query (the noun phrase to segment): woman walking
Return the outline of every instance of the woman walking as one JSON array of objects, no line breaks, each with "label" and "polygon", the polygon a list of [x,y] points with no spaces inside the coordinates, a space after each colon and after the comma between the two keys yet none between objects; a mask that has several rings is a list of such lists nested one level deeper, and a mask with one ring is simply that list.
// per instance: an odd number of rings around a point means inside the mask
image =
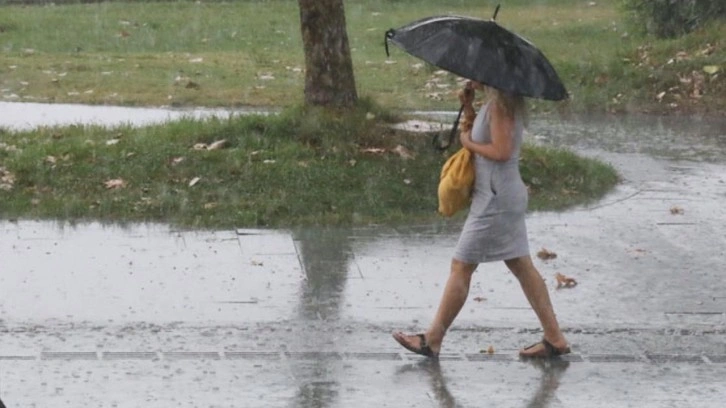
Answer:
[{"label": "woman walking", "polygon": [[[467,299],[471,278],[479,263],[498,261],[503,261],[519,281],[524,293],[540,322],[544,331],[543,340],[519,351],[521,357],[550,357],[570,353],[570,348],[559,327],[544,280],[533,264],[529,251],[525,222],[528,194],[519,172],[519,157],[526,114],[526,105],[523,97],[469,81],[458,97],[464,107],[460,138],[463,146],[474,154],[476,179],[469,213],[460,236],[452,261],[450,274],[434,320],[425,333],[415,334],[394,333],[393,338],[410,351],[430,357],[438,357],[444,336]],[[473,107],[475,89],[488,92],[490,98],[477,115]]]}]

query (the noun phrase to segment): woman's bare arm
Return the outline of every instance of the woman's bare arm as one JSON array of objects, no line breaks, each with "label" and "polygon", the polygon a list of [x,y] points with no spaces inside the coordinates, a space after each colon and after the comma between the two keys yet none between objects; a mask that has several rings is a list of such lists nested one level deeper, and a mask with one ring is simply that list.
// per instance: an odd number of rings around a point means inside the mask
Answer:
[{"label": "woman's bare arm", "polygon": [[479,155],[491,160],[504,162],[511,158],[514,148],[513,138],[514,128],[514,118],[503,111],[496,103],[492,103],[490,110],[490,131],[492,140],[491,143],[478,143],[471,140],[471,131],[464,132],[462,131],[460,137],[462,146]]}]

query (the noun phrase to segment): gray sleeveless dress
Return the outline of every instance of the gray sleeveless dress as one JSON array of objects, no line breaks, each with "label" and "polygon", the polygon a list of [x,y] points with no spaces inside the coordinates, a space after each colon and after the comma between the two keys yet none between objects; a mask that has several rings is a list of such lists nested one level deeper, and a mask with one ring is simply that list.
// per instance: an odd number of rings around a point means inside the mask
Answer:
[{"label": "gray sleeveless dress", "polygon": [[[455,251],[454,258],[465,263],[474,264],[511,259],[529,255],[529,250],[525,220],[525,216],[528,203],[528,193],[519,173],[519,159],[524,129],[522,118],[515,117],[514,141],[514,150],[511,158],[505,162],[498,162],[487,159],[479,155],[475,155],[475,181],[470,209]],[[485,104],[481,109],[474,122],[472,130],[472,140],[481,143],[491,142],[489,123],[489,104]]]}]

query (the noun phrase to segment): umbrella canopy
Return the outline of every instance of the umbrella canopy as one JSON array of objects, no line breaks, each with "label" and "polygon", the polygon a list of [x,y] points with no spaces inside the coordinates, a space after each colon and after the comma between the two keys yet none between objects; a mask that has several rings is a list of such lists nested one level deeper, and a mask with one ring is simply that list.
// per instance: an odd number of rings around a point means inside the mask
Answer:
[{"label": "umbrella canopy", "polygon": [[392,29],[386,32],[386,52],[389,41],[410,54],[443,69],[465,78],[477,81],[501,90],[529,97],[541,98],[549,100],[562,100],[567,98],[567,92],[556,72],[547,59],[533,44],[516,34],[502,27],[492,20],[484,20],[458,16],[433,16],[412,23],[397,29]]}]

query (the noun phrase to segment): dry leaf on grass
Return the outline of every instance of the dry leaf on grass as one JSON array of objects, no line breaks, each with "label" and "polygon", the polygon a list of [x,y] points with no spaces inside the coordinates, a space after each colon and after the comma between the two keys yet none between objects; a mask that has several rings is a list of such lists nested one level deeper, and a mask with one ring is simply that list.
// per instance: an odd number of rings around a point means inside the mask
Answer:
[{"label": "dry leaf on grass", "polygon": [[200,177],[194,177],[188,184],[189,187],[192,187],[198,183],[201,179]]},{"label": "dry leaf on grass", "polygon": [[391,151],[399,155],[402,159],[406,160],[415,158],[415,156],[410,150],[400,144],[393,149]]},{"label": "dry leaf on grass", "polygon": [[111,179],[104,182],[106,189],[116,189],[123,188],[127,186],[127,182],[120,178],[116,178],[118,179]]},{"label": "dry leaf on grass", "polygon": [[0,190],[8,191],[12,190],[15,182],[15,175],[3,167],[0,167]]},{"label": "dry leaf on grass", "polygon": [[221,149],[225,147],[227,142],[226,139],[222,139],[214,142],[210,144],[202,143],[197,143],[193,145],[193,150],[217,150]]},{"label": "dry leaf on grass", "polygon": [[555,277],[557,282],[557,287],[558,289],[563,287],[568,288],[574,287],[578,284],[576,280],[573,278],[568,277],[560,273],[556,273]]},{"label": "dry leaf on grass", "polygon": [[684,213],[684,209],[680,207],[676,206],[672,206],[674,207],[671,207],[670,211],[672,215],[683,215]]},{"label": "dry leaf on grass", "polygon": [[545,260],[555,259],[558,255],[554,252],[550,251],[545,248],[542,248],[538,253],[537,251],[537,255],[540,259]]},{"label": "dry leaf on grass", "polygon": [[207,150],[218,150],[224,148],[227,142],[226,139],[223,139],[216,141],[207,146]]},{"label": "dry leaf on grass", "polygon": [[382,154],[386,152],[386,150],[382,148],[364,148],[359,151],[362,153]]}]

